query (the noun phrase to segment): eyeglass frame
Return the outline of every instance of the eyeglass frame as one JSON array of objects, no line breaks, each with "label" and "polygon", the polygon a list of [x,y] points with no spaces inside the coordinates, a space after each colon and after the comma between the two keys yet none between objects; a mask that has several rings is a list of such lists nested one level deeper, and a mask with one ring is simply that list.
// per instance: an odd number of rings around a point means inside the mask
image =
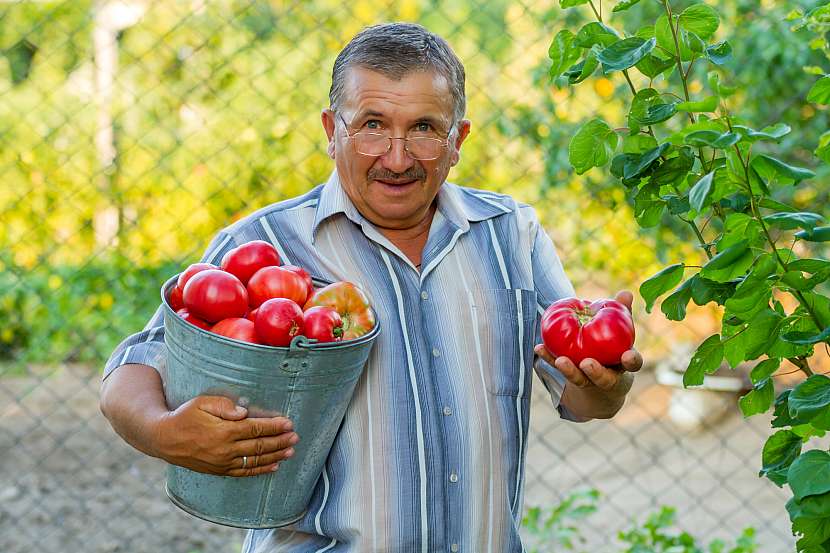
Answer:
[{"label": "eyeglass frame", "polygon": [[[431,161],[439,158],[440,154],[431,158],[416,158],[408,148],[408,141],[415,139],[425,139],[437,142],[444,148],[449,147],[449,137],[455,129],[454,123],[443,140],[427,137],[394,137],[385,135],[381,133],[365,132],[358,130],[350,134],[349,129],[350,125],[345,120],[340,112],[336,112],[343,124],[348,139],[351,139],[356,153],[369,157],[380,157],[389,153],[392,148],[392,140],[404,140],[404,151],[413,159],[420,161]],[[379,136],[388,139],[388,147],[385,153],[379,154],[368,154],[358,151],[354,143],[354,139],[357,134]]]}]

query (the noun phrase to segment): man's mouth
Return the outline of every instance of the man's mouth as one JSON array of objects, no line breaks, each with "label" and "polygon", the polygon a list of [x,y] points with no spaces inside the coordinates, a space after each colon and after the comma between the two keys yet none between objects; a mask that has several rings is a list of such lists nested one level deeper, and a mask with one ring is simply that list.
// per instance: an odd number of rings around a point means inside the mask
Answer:
[{"label": "man's mouth", "polygon": [[399,186],[411,184],[417,181],[417,179],[395,180],[379,179],[375,179],[379,182],[391,186]]}]

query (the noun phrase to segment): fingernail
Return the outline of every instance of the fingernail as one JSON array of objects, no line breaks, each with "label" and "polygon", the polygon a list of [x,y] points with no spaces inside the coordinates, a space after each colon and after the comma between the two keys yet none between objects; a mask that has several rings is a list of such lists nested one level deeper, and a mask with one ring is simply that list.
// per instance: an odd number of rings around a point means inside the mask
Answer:
[{"label": "fingernail", "polygon": [[289,443],[292,445],[293,445],[299,442],[299,436],[295,434],[289,439]]},{"label": "fingernail", "polygon": [[293,456],[294,452],[294,449],[292,448],[288,448],[285,452],[285,457],[289,457]]},{"label": "fingernail", "polygon": [[286,432],[293,430],[293,423],[290,421],[289,421],[285,423],[284,422],[283,429]]},{"label": "fingernail", "polygon": [[276,472],[278,470],[279,466],[279,464],[277,463],[272,466],[270,470],[272,471],[270,472]]}]

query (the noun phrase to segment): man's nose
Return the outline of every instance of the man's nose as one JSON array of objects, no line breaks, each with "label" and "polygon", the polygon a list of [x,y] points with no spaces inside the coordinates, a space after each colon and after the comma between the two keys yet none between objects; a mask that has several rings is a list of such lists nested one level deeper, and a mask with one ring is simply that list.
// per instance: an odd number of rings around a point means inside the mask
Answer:
[{"label": "man's nose", "polygon": [[401,138],[392,138],[390,150],[381,157],[381,163],[384,168],[395,173],[403,173],[414,165],[415,161],[406,150],[405,145],[405,140]]}]

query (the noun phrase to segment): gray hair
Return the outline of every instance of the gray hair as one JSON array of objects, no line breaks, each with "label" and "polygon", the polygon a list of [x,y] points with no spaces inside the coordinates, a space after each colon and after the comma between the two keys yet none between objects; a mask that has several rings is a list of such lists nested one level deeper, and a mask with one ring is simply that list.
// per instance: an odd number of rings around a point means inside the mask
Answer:
[{"label": "gray hair", "polygon": [[355,36],[338,55],[334,64],[329,98],[331,108],[337,110],[342,100],[346,71],[352,67],[362,67],[379,73],[390,79],[399,80],[413,72],[431,70],[446,78],[453,101],[453,126],[464,117],[466,107],[465,90],[465,73],[463,65],[443,38],[430,32],[420,25],[411,23],[391,23],[367,27]]}]

